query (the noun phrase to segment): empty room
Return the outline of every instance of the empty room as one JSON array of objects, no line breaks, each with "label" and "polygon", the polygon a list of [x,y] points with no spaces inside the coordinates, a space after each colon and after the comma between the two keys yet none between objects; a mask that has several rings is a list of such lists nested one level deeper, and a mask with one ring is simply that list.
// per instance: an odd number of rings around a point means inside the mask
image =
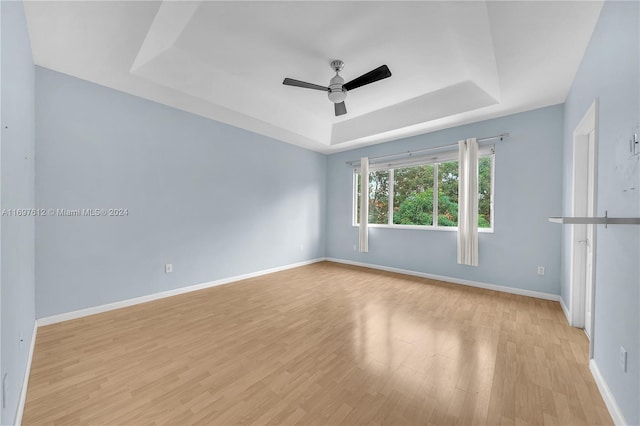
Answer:
[{"label": "empty room", "polygon": [[15,1],[0,1],[0,211],[1,425],[640,425],[640,1]]}]

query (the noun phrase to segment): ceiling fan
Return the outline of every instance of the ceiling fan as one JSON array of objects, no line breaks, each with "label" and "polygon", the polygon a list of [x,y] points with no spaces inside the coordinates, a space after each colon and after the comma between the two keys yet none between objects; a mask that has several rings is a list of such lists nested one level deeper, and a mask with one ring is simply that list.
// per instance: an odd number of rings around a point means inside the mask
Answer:
[{"label": "ceiling fan", "polygon": [[356,78],[347,83],[345,83],[343,78],[338,74],[344,68],[344,62],[340,60],[335,60],[330,63],[331,67],[337,74],[331,79],[328,87],[318,85],[289,78],[284,79],[283,84],[293,86],[318,90],[327,91],[329,100],[333,102],[336,116],[347,114],[346,106],[344,101],[348,91],[389,77],[392,75],[387,65],[383,65]]}]

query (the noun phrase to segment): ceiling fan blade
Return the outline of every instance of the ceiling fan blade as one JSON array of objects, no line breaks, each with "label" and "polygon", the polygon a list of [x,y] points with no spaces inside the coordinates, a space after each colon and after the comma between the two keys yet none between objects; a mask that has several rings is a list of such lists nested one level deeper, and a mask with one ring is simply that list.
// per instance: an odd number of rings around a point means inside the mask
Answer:
[{"label": "ceiling fan blade", "polygon": [[347,113],[345,102],[343,101],[344,102],[336,103],[334,104],[335,114],[335,116],[338,116],[343,115]]},{"label": "ceiling fan blade", "polygon": [[392,75],[387,65],[383,65],[369,72],[362,75],[351,81],[344,84],[343,88],[348,91],[389,77]]},{"label": "ceiling fan blade", "polygon": [[299,87],[324,91],[328,91],[329,89],[330,88],[310,83],[288,78],[285,78],[283,82],[284,85],[296,86]]}]

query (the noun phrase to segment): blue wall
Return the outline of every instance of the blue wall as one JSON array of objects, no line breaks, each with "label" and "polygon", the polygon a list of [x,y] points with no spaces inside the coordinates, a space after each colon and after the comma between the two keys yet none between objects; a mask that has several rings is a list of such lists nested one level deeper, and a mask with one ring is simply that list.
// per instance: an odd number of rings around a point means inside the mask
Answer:
[{"label": "blue wall", "polygon": [[[36,67],[36,200],[38,208],[127,208],[127,217],[43,217],[36,220],[36,310],[38,318],[303,261],[324,256],[324,217],[326,174],[326,156],[42,68]],[[164,263],[173,263],[174,273],[164,274]]]},{"label": "blue wall", "polygon": [[[597,208],[599,215],[603,215],[606,209],[611,217],[640,217],[640,156],[631,156],[628,143],[633,133],[639,131],[640,119],[640,33],[640,4],[636,2],[622,2],[606,1],[600,17],[565,104],[564,161],[564,213],[570,216],[573,139],[571,134],[595,99],[599,99],[598,183]],[[629,424],[640,425],[640,375],[639,371],[640,351],[640,226],[598,226],[597,233],[594,359]],[[568,307],[570,286],[568,256],[570,244],[568,229],[564,229],[563,248],[562,296]],[[628,352],[628,370],[625,374],[618,365],[618,350],[623,345]]]},{"label": "blue wall", "polygon": [[[562,106],[558,105],[359,149],[330,155],[327,176],[327,256],[450,277],[555,294],[560,294],[560,227],[547,221],[548,216],[560,214],[562,206],[562,163],[563,113]],[[510,138],[496,144],[495,170],[495,233],[479,233],[479,267],[458,266],[456,255],[457,233],[446,231],[369,228],[369,253],[357,253],[354,248],[358,241],[358,229],[352,226],[352,168],[344,163],[365,156],[369,157],[455,143],[462,138],[491,136],[509,131]],[[546,266],[545,276],[537,275],[537,266]]]},{"label": "blue wall", "polygon": [[[1,154],[0,176],[1,184],[1,209],[34,208],[34,68],[22,2],[11,2],[1,1],[0,5],[1,11]],[[3,216],[1,220],[1,336],[1,378],[7,373],[6,409],[2,409],[1,424],[13,424],[16,415],[34,326],[34,217],[15,217]]]},{"label": "blue wall", "polygon": [[[640,216],[640,158],[628,155],[628,137],[639,127],[639,3],[607,1],[565,104],[504,117],[327,156],[321,155],[255,134],[41,68],[35,68],[35,117],[34,112],[34,71],[22,2],[0,2],[2,46],[1,208],[126,208],[128,217],[83,217],[1,218],[1,368],[9,374],[8,407],[2,411],[2,424],[14,422],[35,317],[42,317],[325,256],[560,295],[568,302],[565,227],[547,222],[547,217],[569,209],[572,131],[596,97],[600,102],[598,210],[614,216]],[[480,267],[456,265],[456,232],[370,228],[370,253],[354,252],[358,231],[352,224],[352,170],[344,161],[452,143],[464,137],[493,135],[509,131],[511,138],[496,145],[495,232],[480,234]],[[640,227],[613,227],[598,230],[595,360],[629,424],[640,424],[640,316]],[[629,351],[629,371],[623,374],[616,361],[620,345]],[[36,124],[38,157],[34,160],[34,119]],[[173,263],[174,273],[164,274],[164,263]],[[547,268],[544,277],[536,274],[538,264]]]}]

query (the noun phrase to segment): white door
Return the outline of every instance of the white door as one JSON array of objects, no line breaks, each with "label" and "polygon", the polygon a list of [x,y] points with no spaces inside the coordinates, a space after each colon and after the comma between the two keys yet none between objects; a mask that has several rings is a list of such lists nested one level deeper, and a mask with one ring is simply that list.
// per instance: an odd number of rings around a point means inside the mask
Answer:
[{"label": "white door", "polygon": [[[595,292],[595,258],[597,250],[597,229],[596,225],[576,224],[570,226],[570,238],[572,242],[570,250],[570,274],[571,288],[569,314],[569,322],[573,327],[583,328],[591,341],[590,348],[590,358],[592,354],[593,344],[594,301],[597,296]],[[572,201],[571,215],[577,217],[597,217],[597,164],[598,144],[597,115],[598,103],[596,99],[574,131],[573,136],[573,168]]]},{"label": "white door", "polygon": [[[591,327],[592,325],[592,307],[593,295],[594,273],[593,267],[594,257],[593,247],[595,242],[594,235],[594,225],[587,225],[585,271],[584,278],[585,276],[585,323],[584,327],[586,334],[590,337],[592,333]],[[596,217],[594,197],[595,191],[595,131],[592,130],[588,136],[588,146],[587,150],[588,154],[587,167],[587,217]]]}]

